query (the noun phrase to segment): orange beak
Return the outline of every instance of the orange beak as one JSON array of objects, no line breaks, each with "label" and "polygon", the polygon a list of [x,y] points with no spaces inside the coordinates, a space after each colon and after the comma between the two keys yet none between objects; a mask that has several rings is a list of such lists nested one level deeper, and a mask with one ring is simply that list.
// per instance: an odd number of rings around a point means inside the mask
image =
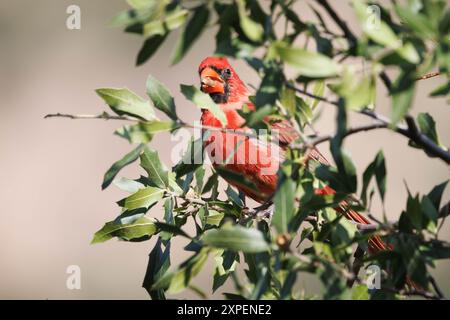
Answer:
[{"label": "orange beak", "polygon": [[225,91],[224,85],[224,81],[220,76],[214,69],[208,67],[204,69],[203,70],[200,75],[201,81],[201,90],[206,93],[224,93]]}]

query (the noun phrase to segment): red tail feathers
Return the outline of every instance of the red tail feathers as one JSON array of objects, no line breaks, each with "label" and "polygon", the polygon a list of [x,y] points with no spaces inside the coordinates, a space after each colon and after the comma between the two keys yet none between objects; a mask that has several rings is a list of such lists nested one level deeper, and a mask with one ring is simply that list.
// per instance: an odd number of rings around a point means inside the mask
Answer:
[{"label": "red tail feathers", "polygon": [[[336,211],[342,214],[349,220],[358,223],[366,225],[370,224],[369,220],[354,210],[348,208],[348,204],[346,201],[342,201],[339,206],[335,208]],[[368,242],[369,248],[369,253],[374,254],[381,251],[393,249],[383,242],[379,236],[375,236],[370,238]],[[315,193],[319,195],[328,195],[335,194],[335,190],[330,187],[326,186],[324,188],[315,190]]]},{"label": "red tail feathers", "polygon": [[[370,224],[369,220],[354,210],[350,209],[348,203],[345,201],[341,201],[339,206],[335,208],[336,211],[342,214],[349,220],[358,223],[366,225]],[[393,250],[393,246],[385,243],[379,236],[373,236],[368,241],[369,254],[375,254],[381,251],[389,250]],[[319,195],[328,195],[335,194],[335,190],[330,187],[326,186],[324,188],[315,190],[315,193]],[[417,290],[421,290],[422,288],[411,280],[408,276],[406,280],[407,285]]]}]

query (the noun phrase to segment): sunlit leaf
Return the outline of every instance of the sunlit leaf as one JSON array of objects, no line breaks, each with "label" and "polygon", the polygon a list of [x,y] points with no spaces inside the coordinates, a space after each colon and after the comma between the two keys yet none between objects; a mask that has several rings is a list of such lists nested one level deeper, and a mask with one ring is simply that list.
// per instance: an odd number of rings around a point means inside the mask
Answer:
[{"label": "sunlit leaf", "polygon": [[151,99],[155,107],[162,111],[172,119],[177,120],[178,118],[176,113],[176,109],[173,97],[169,91],[166,86],[165,86],[155,78],[149,74],[146,85],[148,95]]},{"label": "sunlit leaf", "polygon": [[160,160],[157,152],[146,147],[140,157],[140,164],[145,170],[148,174],[148,178],[155,186],[163,189],[169,186],[169,173]]},{"label": "sunlit leaf", "polygon": [[111,109],[119,115],[128,115],[136,117],[147,121],[155,119],[155,115],[153,110],[148,101],[143,99],[128,89],[124,88],[117,89],[111,88],[102,88],[96,90],[97,94],[111,107]]},{"label": "sunlit leaf", "polygon": [[194,86],[185,85],[181,85],[180,87],[183,94],[187,99],[194,103],[197,107],[209,110],[214,116],[216,118],[221,122],[223,126],[227,126],[227,119],[224,113],[217,104],[213,101],[209,95],[204,93]]},{"label": "sunlit leaf", "polygon": [[289,47],[280,43],[276,45],[275,49],[282,60],[293,67],[301,75],[315,78],[330,77],[338,74],[341,69],[340,65],[332,60],[328,57],[319,53],[310,51],[300,48]]},{"label": "sunlit leaf", "polygon": [[268,251],[269,249],[269,245],[264,238],[263,234],[259,230],[252,228],[248,229],[240,226],[229,226],[219,229],[214,229],[206,231],[202,237],[201,240],[204,244],[209,246],[231,250],[252,253]]},{"label": "sunlit leaf", "polygon": [[129,241],[130,240],[139,239],[145,237],[149,237],[157,232],[157,228],[153,220],[149,219],[145,217],[142,217],[131,223],[127,224],[122,224],[114,222],[109,222],[105,224],[103,228],[96,232],[92,241],[91,244],[104,242],[114,237]]},{"label": "sunlit leaf", "polygon": [[149,208],[153,204],[159,201],[163,196],[165,191],[159,188],[153,187],[147,187],[137,191],[137,192],[128,197],[121,200],[118,203],[120,206],[130,210],[141,208]]}]

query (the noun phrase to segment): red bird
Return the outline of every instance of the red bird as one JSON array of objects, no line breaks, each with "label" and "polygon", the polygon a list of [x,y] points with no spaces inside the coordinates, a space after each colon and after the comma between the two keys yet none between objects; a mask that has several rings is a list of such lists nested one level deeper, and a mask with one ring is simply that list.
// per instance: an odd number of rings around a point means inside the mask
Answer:
[{"label": "red bird", "polygon": [[[271,199],[276,190],[277,184],[277,171],[284,159],[285,149],[287,145],[298,138],[298,134],[290,122],[286,120],[279,120],[271,123],[271,129],[277,129],[279,133],[279,144],[269,143],[241,134],[221,131],[211,131],[205,142],[207,150],[214,166],[224,165],[227,170],[235,172],[251,181],[257,187],[256,191],[234,181],[227,181],[247,196],[261,203],[265,203]],[[201,81],[201,90],[209,95],[225,114],[227,120],[226,129],[237,129],[241,132],[251,131],[249,127],[245,127],[245,119],[237,112],[246,105],[249,110],[255,110],[254,105],[250,102],[248,89],[231,66],[226,58],[218,57],[208,57],[201,62],[198,70]],[[352,221],[363,224],[370,224],[366,218],[348,207],[347,203],[343,201],[336,210]],[[222,127],[222,123],[208,109],[202,109],[201,122],[203,126],[214,127]],[[369,240],[369,249],[372,254],[389,248],[377,235]],[[327,161],[316,149],[309,154],[310,159],[329,165]],[[333,189],[329,187],[315,190],[316,194],[326,195],[336,193]]]}]

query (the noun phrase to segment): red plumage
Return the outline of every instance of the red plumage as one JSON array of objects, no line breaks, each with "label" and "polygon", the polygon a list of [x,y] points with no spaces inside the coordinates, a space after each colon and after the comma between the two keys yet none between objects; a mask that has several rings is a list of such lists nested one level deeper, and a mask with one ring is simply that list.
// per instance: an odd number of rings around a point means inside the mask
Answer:
[{"label": "red plumage", "polygon": [[[247,196],[261,203],[270,200],[277,188],[277,171],[284,159],[284,147],[298,138],[298,134],[289,121],[285,120],[271,122],[271,129],[277,129],[279,133],[279,144],[275,145],[258,141],[247,136],[227,132],[213,131],[206,141],[206,148],[212,160],[213,166],[224,165],[226,169],[237,173],[251,181],[258,188],[256,192],[234,181],[228,181]],[[199,65],[199,73],[202,80],[202,90],[208,93],[219,101],[219,105],[227,119],[226,129],[238,129],[244,132],[250,130],[245,124],[245,120],[236,112],[246,104],[251,110],[255,108],[249,100],[249,91],[225,58],[213,57],[208,57]],[[344,201],[334,210],[344,215],[348,219],[357,223],[366,224],[371,223],[365,217],[353,210],[348,208],[348,203]],[[202,125],[212,127],[222,127],[221,123],[210,111],[203,109],[201,119]],[[389,248],[377,235],[369,240],[369,249],[372,254]],[[309,154],[310,159],[329,165],[327,161],[316,149]],[[335,193],[334,189],[327,187],[316,190],[316,194],[326,195]],[[221,75],[224,70],[230,70],[229,76],[225,81]],[[250,161],[250,157],[257,155],[257,161]],[[223,160],[229,160],[225,165]]]}]

